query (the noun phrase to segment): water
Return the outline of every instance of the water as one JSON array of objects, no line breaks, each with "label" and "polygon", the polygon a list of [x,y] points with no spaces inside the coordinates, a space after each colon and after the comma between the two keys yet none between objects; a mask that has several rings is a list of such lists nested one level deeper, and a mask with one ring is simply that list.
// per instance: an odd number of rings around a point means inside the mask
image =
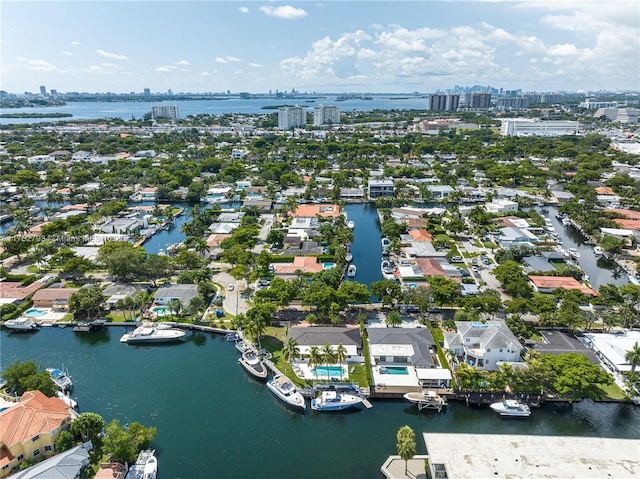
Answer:
[{"label": "water", "polygon": [[47,312],[36,308],[32,309],[28,309],[26,312],[25,310],[25,315],[29,317],[42,317],[47,315]]},{"label": "water", "polygon": [[237,364],[238,354],[233,345],[219,337],[201,333],[188,334],[184,343],[171,345],[135,346],[118,343],[126,328],[112,327],[107,332],[77,335],[68,328],[44,328],[31,336],[0,331],[0,366],[5,367],[15,360],[33,359],[42,367],[65,367],[74,380],[73,398],[77,397],[81,411],[96,411],[107,420],[118,419],[124,424],[134,421],[159,429],[152,445],[158,452],[160,476],[164,479],[220,477],[229,478],[257,477],[262,479],[300,477],[311,479],[338,478],[380,478],[380,467],[388,455],[395,453],[397,429],[407,424],[417,433],[417,453],[425,453],[421,432],[446,432],[588,436],[640,438],[640,409],[631,405],[585,402],[567,405],[546,404],[525,421],[503,420],[486,407],[471,407],[455,402],[440,414],[434,411],[418,413],[416,406],[404,401],[372,401],[373,409],[358,408],[335,414],[308,411],[304,414],[291,411],[272,395],[263,384],[254,380]]},{"label": "water", "polygon": [[[382,258],[381,231],[378,219],[377,210],[373,203],[360,203],[356,204],[349,204],[344,207],[349,220],[355,222],[355,226],[353,230],[354,239],[351,245],[351,252],[353,256],[352,263],[357,266],[356,277],[347,279],[362,283],[370,286],[372,282],[379,281],[383,279],[380,267]],[[375,302],[375,297],[371,299]]]},{"label": "water", "polygon": [[23,124],[80,120],[89,120],[101,118],[120,118],[127,121],[132,118],[141,119],[151,111],[150,107],[165,104],[178,106],[180,118],[185,118],[190,115],[204,114],[221,115],[226,113],[253,114],[268,114],[277,113],[277,109],[262,109],[265,107],[287,105],[295,105],[306,106],[310,113],[314,107],[320,105],[332,105],[339,106],[342,111],[352,111],[356,110],[369,111],[376,109],[393,110],[424,110],[428,107],[426,98],[414,97],[392,98],[388,95],[374,95],[373,100],[349,100],[337,102],[335,95],[327,95],[326,99],[318,99],[314,102],[307,102],[303,99],[258,99],[244,100],[237,98],[231,98],[223,100],[209,100],[150,102],[69,102],[66,106],[30,108],[1,109],[0,113],[71,113],[73,117],[59,118],[0,118],[0,124]]},{"label": "water", "polygon": [[587,273],[591,286],[597,290],[604,284],[611,283],[618,286],[626,284],[629,282],[627,274],[617,275],[614,268],[615,263],[602,259],[595,255],[592,245],[586,245],[584,237],[574,228],[564,226],[561,221],[556,218],[558,211],[556,207],[548,207],[548,213],[543,213],[539,210],[542,215],[550,219],[555,231],[562,240],[562,248],[566,249],[575,248],[580,254],[578,261],[579,266]]}]

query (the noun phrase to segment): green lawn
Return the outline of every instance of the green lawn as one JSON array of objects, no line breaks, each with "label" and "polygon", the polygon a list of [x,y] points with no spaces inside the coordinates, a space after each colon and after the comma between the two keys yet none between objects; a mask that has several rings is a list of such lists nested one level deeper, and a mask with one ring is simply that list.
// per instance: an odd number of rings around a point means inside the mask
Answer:
[{"label": "green lawn", "polygon": [[607,386],[599,386],[600,389],[605,393],[608,398],[613,399],[618,399],[618,400],[626,398],[625,392],[619,387],[614,383]]}]

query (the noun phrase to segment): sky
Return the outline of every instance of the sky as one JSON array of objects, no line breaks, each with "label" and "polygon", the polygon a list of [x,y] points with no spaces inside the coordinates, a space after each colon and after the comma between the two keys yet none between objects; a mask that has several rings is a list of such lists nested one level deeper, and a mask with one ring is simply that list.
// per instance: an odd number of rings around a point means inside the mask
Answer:
[{"label": "sky", "polygon": [[561,91],[640,90],[640,3],[636,0],[517,0],[313,1],[118,1],[2,0],[0,7],[0,89],[13,93],[38,92],[40,85],[62,92],[142,92],[145,87],[154,92],[248,92],[261,93],[296,90],[300,92],[416,92],[427,93],[459,86],[488,85],[497,88],[544,92]]}]

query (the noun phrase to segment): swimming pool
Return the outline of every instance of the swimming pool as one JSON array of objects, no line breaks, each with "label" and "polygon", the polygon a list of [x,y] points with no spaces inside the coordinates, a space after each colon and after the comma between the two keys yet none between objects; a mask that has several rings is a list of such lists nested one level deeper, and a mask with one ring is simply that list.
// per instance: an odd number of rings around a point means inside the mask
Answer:
[{"label": "swimming pool", "polygon": [[26,310],[24,314],[28,317],[42,317],[47,315],[47,312],[43,310],[35,308],[34,308]]},{"label": "swimming pool", "polygon": [[324,262],[326,263],[322,263],[323,270],[324,269],[330,269],[335,268],[335,263],[331,262]]},{"label": "swimming pool", "polygon": [[316,366],[312,371],[319,377],[338,377],[343,376],[343,377],[347,374],[342,367],[338,366]]},{"label": "swimming pool", "polygon": [[380,373],[382,374],[399,375],[408,375],[408,372],[407,367],[393,366],[387,366],[385,367],[381,367],[380,369]]},{"label": "swimming pool", "polygon": [[172,314],[169,308],[165,306],[155,306],[150,310],[158,316],[163,316]]}]

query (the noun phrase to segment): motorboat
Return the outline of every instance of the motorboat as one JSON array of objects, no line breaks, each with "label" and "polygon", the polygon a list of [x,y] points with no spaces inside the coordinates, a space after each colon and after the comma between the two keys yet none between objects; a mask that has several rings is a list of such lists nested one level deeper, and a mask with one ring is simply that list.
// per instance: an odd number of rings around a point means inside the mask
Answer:
[{"label": "motorboat", "polygon": [[143,325],[128,333],[126,333],[120,338],[120,342],[133,344],[144,343],[164,343],[184,340],[183,339],[186,333],[184,331],[166,326],[160,327],[153,325],[149,326]]},{"label": "motorboat", "polygon": [[564,217],[561,221],[564,226],[569,226],[571,225],[571,221],[570,218],[566,217]]},{"label": "motorboat", "polygon": [[355,395],[342,393],[335,391],[322,391],[319,396],[311,400],[311,409],[318,411],[338,411],[343,410],[361,403],[364,399]]},{"label": "motorboat", "polygon": [[155,454],[155,450],[142,450],[140,453],[135,463],[130,467],[125,479],[156,479],[157,475],[158,464],[157,459],[154,454]]},{"label": "motorboat", "polygon": [[390,247],[390,241],[389,239],[385,237],[386,238],[382,238],[381,241],[383,252],[386,251],[388,251]]},{"label": "motorboat", "polygon": [[502,416],[517,417],[528,417],[531,415],[531,411],[528,405],[513,399],[508,399],[501,402],[494,403],[489,406],[494,411],[498,413]]},{"label": "motorboat", "polygon": [[4,321],[3,325],[8,329],[16,331],[30,332],[31,331],[37,331],[39,327],[37,323],[31,319],[27,317],[21,317]]},{"label": "motorboat", "polygon": [[603,255],[604,251],[601,247],[596,245],[593,249],[594,249],[594,254],[598,256],[599,256]]},{"label": "motorboat", "polygon": [[395,277],[393,273],[393,267],[392,263],[388,260],[384,259],[381,263],[381,270],[383,278],[389,280],[395,280]]},{"label": "motorboat", "polygon": [[250,351],[245,352],[238,361],[250,374],[259,379],[266,379],[268,374],[268,370],[264,363],[261,359],[253,350],[248,350]]},{"label": "motorboat", "polygon": [[278,374],[266,383],[267,388],[279,399],[290,406],[304,410],[306,409],[304,398],[291,381],[285,375]]},{"label": "motorboat", "polygon": [[350,277],[355,277],[357,268],[356,267],[354,264],[349,264],[347,271],[347,276]]},{"label": "motorboat", "polygon": [[239,338],[238,334],[234,332],[233,333],[229,333],[225,334],[224,339],[229,342],[234,342],[238,340]]},{"label": "motorboat", "polygon": [[580,254],[577,249],[573,248],[569,248],[567,251],[570,256],[575,259],[580,257]]},{"label": "motorboat", "polygon": [[355,225],[354,221],[348,221],[347,226],[349,229],[353,229],[355,226]]},{"label": "motorboat", "polygon": [[235,348],[242,354],[243,354],[248,351],[249,351],[253,350],[249,342],[245,339],[240,339],[235,341]]},{"label": "motorboat", "polygon": [[345,259],[347,263],[350,263],[353,259],[353,255],[351,253],[347,253],[345,256]]},{"label": "motorboat", "polygon": [[49,374],[51,378],[56,385],[60,391],[67,391],[73,389],[73,383],[71,377],[66,372],[61,369],[55,368],[47,368],[46,370]]},{"label": "motorboat", "polygon": [[425,390],[420,392],[411,392],[404,394],[404,398],[410,402],[418,405],[418,409],[420,410],[428,408],[440,410],[447,405],[446,397],[438,395],[434,390]]}]

